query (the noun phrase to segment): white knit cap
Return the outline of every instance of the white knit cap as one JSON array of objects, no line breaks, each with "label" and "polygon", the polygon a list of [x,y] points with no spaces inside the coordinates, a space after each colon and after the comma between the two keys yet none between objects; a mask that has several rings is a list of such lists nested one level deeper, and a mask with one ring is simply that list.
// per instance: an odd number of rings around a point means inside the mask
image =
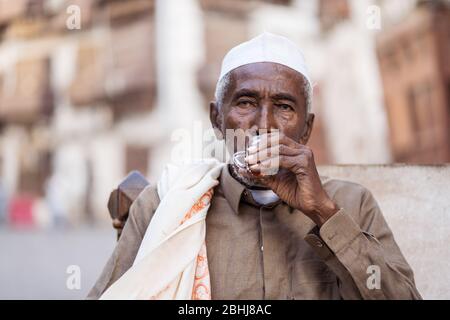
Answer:
[{"label": "white knit cap", "polygon": [[293,42],[285,37],[266,32],[246,42],[240,44],[230,50],[223,59],[220,76],[219,77],[218,82],[229,72],[241,66],[253,63],[262,62],[271,62],[281,64],[295,70],[304,76],[309,83],[310,87],[312,87],[304,57],[299,47]]}]

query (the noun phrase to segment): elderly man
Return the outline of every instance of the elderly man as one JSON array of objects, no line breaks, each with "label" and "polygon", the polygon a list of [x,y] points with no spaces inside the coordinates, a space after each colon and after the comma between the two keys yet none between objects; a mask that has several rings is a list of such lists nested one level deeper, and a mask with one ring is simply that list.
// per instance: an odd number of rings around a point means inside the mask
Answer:
[{"label": "elderly man", "polygon": [[[234,48],[224,58],[216,92],[216,100],[210,104],[211,123],[220,136],[226,136],[226,131],[240,129],[260,136],[260,142],[247,148],[244,167],[233,161],[224,165],[210,162],[208,166],[188,167],[167,176],[158,186],[149,186],[139,196],[131,208],[129,217],[117,246],[101,276],[90,293],[88,298],[200,299],[421,299],[415,286],[412,271],[402,254],[375,200],[367,189],[354,183],[320,177],[317,171],[312,150],[306,146],[313,127],[314,115],[311,111],[311,85],[301,52],[290,40],[276,35],[265,33]],[[270,175],[263,175],[263,170],[271,167],[274,162],[279,169]],[[231,154],[240,149],[227,141]]]}]

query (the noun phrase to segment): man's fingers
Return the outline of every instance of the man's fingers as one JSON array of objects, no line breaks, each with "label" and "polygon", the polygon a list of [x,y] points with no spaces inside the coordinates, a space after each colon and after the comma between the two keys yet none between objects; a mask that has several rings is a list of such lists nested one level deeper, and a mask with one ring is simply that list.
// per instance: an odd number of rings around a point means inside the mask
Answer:
[{"label": "man's fingers", "polygon": [[273,175],[277,173],[280,168],[283,168],[296,173],[307,167],[313,157],[312,151],[309,147],[296,142],[282,134],[278,132],[259,136],[258,142],[247,149],[248,154],[245,160],[248,165],[251,172],[255,174],[266,175]]},{"label": "man's fingers", "polygon": [[279,172],[278,171],[280,167],[279,162],[279,158],[281,157],[275,157],[273,158],[267,159],[256,164],[250,165],[249,168],[250,170],[253,174],[267,176],[274,175]]},{"label": "man's fingers", "polygon": [[250,165],[257,164],[257,163],[273,157],[275,157],[279,155],[280,147],[279,145],[271,147],[262,150],[258,150],[257,152],[249,154],[245,159],[246,162]]},{"label": "man's fingers", "polygon": [[266,159],[255,164],[249,165],[250,171],[255,174],[268,175],[274,175],[279,171],[280,167],[293,172],[297,172],[303,168],[307,169],[308,163],[308,159],[304,154],[297,156],[293,156],[281,155],[271,158]]},{"label": "man's fingers", "polygon": [[272,133],[266,134],[259,136],[253,138],[258,140],[246,150],[250,153],[256,152],[257,150],[267,148],[278,145],[279,144],[283,144],[290,147],[295,147],[299,145],[298,143],[291,139],[287,137],[283,134],[279,132],[276,132]]},{"label": "man's fingers", "polygon": [[266,148],[258,149],[252,152],[249,152],[248,156],[245,158],[246,162],[250,165],[256,164],[259,162],[281,155],[293,157],[302,155],[304,153],[307,155],[309,151],[308,150],[309,148],[301,145],[298,147],[294,148],[283,144],[279,144],[271,147]]}]

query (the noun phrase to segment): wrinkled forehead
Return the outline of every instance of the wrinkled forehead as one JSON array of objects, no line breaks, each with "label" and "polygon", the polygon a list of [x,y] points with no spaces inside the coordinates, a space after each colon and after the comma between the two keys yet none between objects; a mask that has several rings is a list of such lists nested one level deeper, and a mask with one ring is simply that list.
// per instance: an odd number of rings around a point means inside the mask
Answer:
[{"label": "wrinkled forehead", "polygon": [[259,90],[284,91],[303,98],[305,79],[301,74],[295,70],[281,64],[270,62],[258,62],[241,66],[231,71],[230,72],[230,81],[228,94],[242,89],[255,90]]}]

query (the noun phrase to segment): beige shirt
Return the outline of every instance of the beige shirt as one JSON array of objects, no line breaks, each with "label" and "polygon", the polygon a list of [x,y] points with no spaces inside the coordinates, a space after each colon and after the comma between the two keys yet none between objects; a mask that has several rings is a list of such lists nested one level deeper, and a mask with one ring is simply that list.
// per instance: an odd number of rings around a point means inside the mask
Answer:
[{"label": "beige shirt", "polygon": [[[231,176],[226,165],[221,174],[206,220],[206,241],[213,299],[421,299],[415,285],[412,271],[402,254],[376,202],[369,191],[358,184],[325,178],[321,180],[327,193],[341,209],[319,229],[311,220],[298,210],[280,202],[270,207],[256,205],[244,187]],[[147,227],[160,201],[155,186],[148,186],[139,196],[130,208],[130,215],[115,249],[88,298],[96,299],[132,265]]]}]

